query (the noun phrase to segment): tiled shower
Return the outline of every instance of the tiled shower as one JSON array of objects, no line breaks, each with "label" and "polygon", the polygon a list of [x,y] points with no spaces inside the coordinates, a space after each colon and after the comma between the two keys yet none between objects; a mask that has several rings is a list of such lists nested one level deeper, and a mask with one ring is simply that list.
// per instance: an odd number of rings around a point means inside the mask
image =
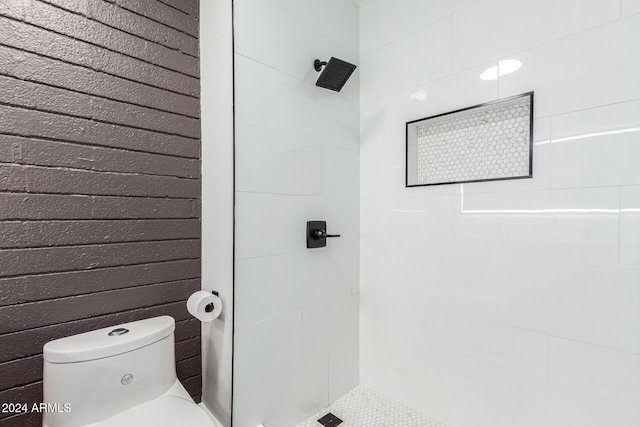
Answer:
[{"label": "tiled shower", "polygon": [[[640,361],[638,355],[640,279],[638,243],[639,109],[638,2],[623,0],[513,2],[504,0],[435,1],[431,0],[375,0],[359,2],[235,1],[236,119],[237,272],[236,375],[235,411],[241,426],[293,424],[334,400],[357,383],[452,426],[631,426],[639,423]],[[405,183],[405,122],[534,91],[533,178],[525,179],[406,188]],[[317,75],[308,64],[334,55],[359,65],[343,92],[331,93],[313,86]],[[305,220],[326,219],[332,231],[343,234],[323,252],[307,253],[300,235]],[[521,68],[508,74],[505,65],[517,60]],[[256,352],[276,361],[253,362]],[[359,122],[359,133],[351,134],[354,121]],[[269,237],[256,244],[256,233]],[[359,193],[359,210],[351,205]]]}]

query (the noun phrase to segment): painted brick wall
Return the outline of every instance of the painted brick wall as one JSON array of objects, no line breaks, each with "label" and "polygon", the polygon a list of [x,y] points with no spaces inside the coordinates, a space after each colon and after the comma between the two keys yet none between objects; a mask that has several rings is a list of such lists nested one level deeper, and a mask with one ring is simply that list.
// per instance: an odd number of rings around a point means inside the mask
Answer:
[{"label": "painted brick wall", "polygon": [[[176,353],[178,375],[195,399],[201,399],[200,324],[186,313],[185,300],[200,287],[200,101],[198,23],[199,0],[0,0],[0,402],[39,402],[42,398],[42,346],[50,340],[124,322],[165,314],[176,318]],[[0,427],[40,425],[40,416],[0,413]]]}]

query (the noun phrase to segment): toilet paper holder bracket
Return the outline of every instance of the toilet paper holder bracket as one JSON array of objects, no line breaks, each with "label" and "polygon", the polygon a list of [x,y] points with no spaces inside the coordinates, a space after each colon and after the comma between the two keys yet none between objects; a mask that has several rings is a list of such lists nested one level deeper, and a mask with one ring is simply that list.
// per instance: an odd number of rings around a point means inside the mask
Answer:
[{"label": "toilet paper holder bracket", "polygon": [[[215,306],[212,302],[205,307],[205,312],[210,313],[214,311],[215,310]],[[219,292],[214,290],[215,291],[211,291],[212,294],[219,297]]]}]

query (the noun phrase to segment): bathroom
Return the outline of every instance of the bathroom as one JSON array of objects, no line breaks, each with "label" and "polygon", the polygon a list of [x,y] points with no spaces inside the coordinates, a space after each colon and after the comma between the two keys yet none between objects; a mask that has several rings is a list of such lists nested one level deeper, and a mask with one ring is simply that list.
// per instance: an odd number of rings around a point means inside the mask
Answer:
[{"label": "bathroom", "polygon": [[[302,427],[342,425],[348,427],[636,427],[640,425],[640,80],[640,0],[0,0],[0,426],[95,427],[121,426]],[[454,169],[465,176],[426,184],[414,171],[419,160],[410,129],[435,129],[445,118],[468,117],[515,100],[525,103],[522,173],[469,178],[470,168]],[[340,89],[321,86],[340,59],[355,68],[339,76]],[[493,150],[509,141],[480,139]],[[469,154],[457,150],[455,168]]]}]

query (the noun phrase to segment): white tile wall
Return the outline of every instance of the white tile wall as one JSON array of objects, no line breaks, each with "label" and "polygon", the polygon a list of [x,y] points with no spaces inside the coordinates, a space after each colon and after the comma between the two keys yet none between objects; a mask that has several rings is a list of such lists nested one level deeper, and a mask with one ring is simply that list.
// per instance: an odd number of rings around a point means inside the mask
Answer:
[{"label": "white tile wall", "polygon": [[[640,245],[639,134],[640,70],[640,3],[635,0],[567,0],[553,1],[461,0],[452,1],[420,0],[401,2],[394,12],[384,12],[385,1],[374,0],[361,8],[360,208],[361,222],[360,382],[455,427],[506,426],[640,426],[640,363]],[[534,179],[404,189],[404,122],[529,91],[535,91]],[[479,74],[499,61],[512,58],[522,62],[522,69],[493,81],[480,80]]]},{"label": "white tile wall", "polygon": [[[500,77],[500,96],[504,97],[531,90],[536,90],[536,117],[544,117],[633,100],[640,98],[640,85],[634,82],[635,78],[640,72],[640,53],[636,47],[636,41],[640,36],[640,15],[634,15],[627,18],[619,20],[542,45],[510,56],[522,62],[523,66],[518,72]],[[604,81],[608,84],[595,84]]]},{"label": "white tile wall", "polygon": [[621,204],[620,221],[621,221],[620,248],[620,263],[622,268],[631,268],[640,269],[640,187],[636,186],[632,186],[620,189]]},{"label": "white tile wall", "polygon": [[[318,74],[313,68],[314,58],[327,60],[333,56],[358,64],[359,32],[357,5],[351,0],[235,0],[235,43],[236,173],[235,284],[236,296],[234,404],[234,427],[253,427],[257,425],[292,427],[345,394],[359,383],[358,303],[359,221],[359,155],[358,150],[359,68],[339,94],[314,86]],[[342,238],[329,240],[327,248],[310,251],[306,248],[305,237],[307,220],[327,220],[329,233],[341,234]]]},{"label": "white tile wall", "polygon": [[445,18],[431,25],[424,27],[361,57],[361,102],[367,102],[428,81],[442,77],[450,73],[451,65],[451,19]]},{"label": "white tile wall", "polygon": [[402,37],[408,34],[413,30],[414,8],[414,0],[373,0],[362,5],[360,9],[360,54],[364,55]]},{"label": "white tile wall", "polygon": [[636,145],[640,134],[640,102],[633,101],[585,110],[553,117],[551,123],[550,168],[553,173],[550,178],[552,187],[582,187],[628,185],[636,183],[636,171],[639,159]]},{"label": "white tile wall", "polygon": [[622,15],[625,16],[631,15],[633,14],[640,13],[640,1],[636,0],[622,0],[621,4],[622,6]]},{"label": "white tile wall", "polygon": [[560,1],[548,0],[526,1],[515,2],[508,0],[483,0],[475,3],[461,10],[453,15],[453,68],[457,71],[479,65],[489,60],[496,59],[530,48],[618,19],[620,6],[618,2],[609,0],[564,0]]},{"label": "white tile wall", "polygon": [[352,54],[357,55],[359,50],[359,36],[358,15],[359,13],[357,4],[352,1],[336,0],[304,0],[304,12],[305,20],[317,31],[324,36],[349,50]]},{"label": "white tile wall", "polygon": [[234,425],[255,427],[260,424],[267,426],[293,426],[317,412],[329,404],[328,397],[328,357],[323,357],[306,362],[299,366],[291,368],[284,374],[246,392],[235,396],[234,401]]},{"label": "white tile wall", "polygon": [[269,380],[275,378],[300,364],[302,360],[302,313],[298,311],[283,316],[238,328],[235,333],[234,364],[234,392],[240,394]]},{"label": "white tile wall", "polygon": [[237,260],[235,265],[236,269],[234,281],[234,289],[236,300],[234,311],[234,319],[236,327],[240,327],[271,318],[274,311],[273,303],[274,283],[274,269],[272,257],[262,257],[258,258],[253,258]]}]

